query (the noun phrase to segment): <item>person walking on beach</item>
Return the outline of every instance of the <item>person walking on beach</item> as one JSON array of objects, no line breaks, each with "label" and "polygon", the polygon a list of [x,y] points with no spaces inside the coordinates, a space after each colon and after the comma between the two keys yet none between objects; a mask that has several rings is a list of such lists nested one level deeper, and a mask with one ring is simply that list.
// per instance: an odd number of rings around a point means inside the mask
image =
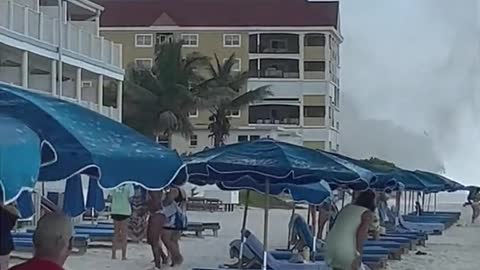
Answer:
[{"label": "person walking on beach", "polygon": [[183,257],[180,251],[179,242],[182,232],[187,227],[186,212],[186,193],[180,188],[176,187],[172,187],[168,192],[164,201],[163,202],[163,213],[166,217],[167,221],[162,232],[162,241],[166,246],[170,256],[172,267],[183,263]]},{"label": "person walking on beach", "polygon": [[161,236],[163,231],[163,228],[167,221],[166,218],[162,212],[163,208],[162,201],[163,194],[162,191],[149,191],[148,194],[147,205],[149,212],[147,232],[147,242],[151,247],[154,259],[154,263],[156,268],[161,268],[162,263],[167,263],[168,261],[167,255],[163,251],[161,240]]},{"label": "person walking on beach", "polygon": [[9,257],[14,248],[13,239],[10,231],[14,228],[17,221],[19,215],[15,206],[11,205],[4,205],[0,202],[0,270],[7,270],[9,265]]},{"label": "person walking on beach", "polygon": [[140,186],[135,187],[134,195],[131,200],[132,214],[129,221],[129,238],[134,242],[138,243],[142,241],[146,237],[147,223],[148,212],[146,208],[146,190]]},{"label": "person walking on beach", "polygon": [[60,213],[48,213],[43,216],[39,220],[35,231],[33,237],[34,254],[33,258],[24,263],[18,265],[9,269],[14,270],[63,270],[63,266],[71,252],[73,239],[73,225],[71,219]]},{"label": "person walking on beach", "polygon": [[132,184],[125,184],[113,190],[110,194],[112,202],[111,203],[111,218],[113,219],[114,229],[114,235],[112,241],[112,254],[111,258],[116,260],[116,251],[121,248],[122,252],[122,260],[126,260],[128,237],[128,220],[132,212],[130,203],[130,199],[134,194],[134,190]]},{"label": "person walking on beach", "polygon": [[464,207],[468,205],[470,205],[472,209],[472,221],[471,219],[472,224],[476,222],[475,221],[480,215],[480,187],[471,187],[469,193],[467,197],[467,202],[463,204]]},{"label": "person walking on beach", "polygon": [[363,253],[363,243],[368,237],[368,233],[370,225],[374,218],[375,206],[375,193],[370,190],[359,193],[356,197],[354,202],[344,207],[337,215],[335,223],[326,238],[325,255],[325,262],[334,270],[355,270],[364,269],[361,260]]},{"label": "person walking on beach", "polygon": [[[323,232],[326,224],[334,213],[334,210],[332,206],[332,202],[325,202],[320,205],[311,205],[310,207],[310,211],[312,223],[312,227],[315,225],[317,225],[316,232],[317,230],[317,239],[323,239]],[[318,224],[315,224],[316,220]],[[318,215],[318,220],[317,217],[317,213]]]}]

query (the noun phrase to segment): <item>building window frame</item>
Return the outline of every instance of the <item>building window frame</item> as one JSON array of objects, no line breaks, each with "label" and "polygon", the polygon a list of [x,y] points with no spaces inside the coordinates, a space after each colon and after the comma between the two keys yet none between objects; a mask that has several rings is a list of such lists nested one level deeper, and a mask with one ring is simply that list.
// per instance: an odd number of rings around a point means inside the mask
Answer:
[{"label": "building window frame", "polygon": [[[235,58],[235,62],[236,60],[238,64],[238,66],[239,67],[235,68],[236,65],[234,64],[232,67],[231,71],[238,72],[240,72],[242,69],[242,63],[241,58]],[[223,64],[224,63],[228,61],[228,58],[224,58],[223,60]]]},{"label": "building window frame", "polygon": [[226,113],[226,117],[233,118],[239,118],[241,117],[241,113],[240,109],[233,109],[231,110],[227,110]]},{"label": "building window frame", "polygon": [[81,87],[84,88],[92,88],[93,86],[93,81],[89,80],[84,80],[83,82],[82,80]]},{"label": "building window frame", "polygon": [[[325,118],[326,116],[326,106],[322,105],[304,105],[303,107],[304,113],[304,117],[307,118]],[[321,109],[322,106],[323,108],[323,113],[322,115],[322,110],[319,110],[319,113],[317,114],[312,115],[310,114],[308,109],[315,109],[313,108]]]},{"label": "building window frame", "polygon": [[[308,33],[305,35],[305,39],[304,44],[305,42],[305,47],[325,47],[327,38],[325,34],[321,33]],[[319,42],[314,42],[313,40],[315,39],[319,39]]]},{"label": "building window frame", "polygon": [[[151,69],[153,66],[153,59],[151,58],[135,58],[134,61],[136,67],[144,68],[147,69]],[[139,62],[141,61],[145,61],[151,63],[146,66],[144,65],[140,65]]]},{"label": "building window frame", "polygon": [[[138,48],[149,48],[153,47],[153,34],[135,34],[135,47]],[[139,38],[143,38],[143,44],[140,44],[139,42]],[[150,44],[148,44],[146,43],[147,37],[150,38]]]},{"label": "building window frame", "polygon": [[[184,33],[186,34],[181,34],[181,40],[184,42],[182,46],[184,47],[188,47],[193,48],[199,47],[199,34]],[[196,42],[191,42],[194,41]]]},{"label": "building window frame", "polygon": [[189,146],[192,147],[197,147],[198,145],[198,135],[194,134],[192,134],[189,139]]},{"label": "building window frame", "polygon": [[198,118],[199,116],[199,110],[197,109],[195,109],[195,113],[189,112],[188,113],[189,118]]},{"label": "building window frame", "polygon": [[[239,34],[224,34],[223,37],[223,46],[227,48],[240,48],[241,46],[241,35]],[[238,36],[238,44],[233,43]],[[228,40],[229,42],[228,38],[230,38],[230,40],[231,44],[227,44]]]}]

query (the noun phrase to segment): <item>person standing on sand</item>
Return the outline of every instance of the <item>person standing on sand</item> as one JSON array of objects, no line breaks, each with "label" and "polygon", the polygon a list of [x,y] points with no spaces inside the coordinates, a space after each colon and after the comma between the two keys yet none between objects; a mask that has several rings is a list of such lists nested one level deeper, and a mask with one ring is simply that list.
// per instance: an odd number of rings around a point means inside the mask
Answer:
[{"label": "person standing on sand", "polygon": [[111,258],[116,260],[116,251],[121,248],[122,252],[122,260],[126,260],[128,237],[128,220],[130,217],[132,212],[130,202],[131,197],[134,195],[134,190],[132,184],[125,184],[109,192],[112,200],[111,205],[111,218],[113,219],[114,229],[114,235],[112,241],[112,254]]},{"label": "person standing on sand", "polygon": [[19,215],[15,206],[9,205],[4,205],[0,202],[0,270],[7,270],[9,265],[9,257],[14,248],[13,239],[10,231],[14,228],[17,221]]},{"label": "person standing on sand", "polygon": [[146,238],[147,221],[148,213],[146,208],[147,208],[145,203],[146,199],[146,191],[140,185],[135,187],[134,195],[131,200],[132,214],[128,224],[129,230],[129,236],[132,241],[137,243],[141,241]]},{"label": "person standing on sand", "polygon": [[357,270],[364,269],[361,260],[363,253],[363,246],[364,242],[368,237],[369,228],[374,218],[374,214],[376,206],[374,191],[369,190],[360,193],[355,198],[355,202],[346,206],[337,214],[335,223],[326,238],[325,251],[325,262],[334,270]]},{"label": "person standing on sand", "polygon": [[18,265],[9,269],[14,270],[63,270],[63,266],[71,252],[73,239],[73,225],[70,219],[64,215],[59,213],[48,213],[43,216],[39,220],[35,231],[33,237],[34,254],[33,258],[24,263]]},{"label": "person standing on sand", "polygon": [[164,201],[163,202],[163,209],[162,211],[165,216],[167,221],[162,232],[162,240],[168,250],[171,260],[171,266],[181,265],[183,262],[183,257],[180,252],[179,241],[183,230],[185,230],[187,226],[186,213],[186,193],[180,187],[172,187],[168,192]]},{"label": "person standing on sand", "polygon": [[471,219],[472,224],[476,222],[475,221],[480,215],[480,187],[471,187],[469,193],[467,197],[467,202],[463,204],[463,207],[470,205],[472,209],[472,221]]},{"label": "person standing on sand", "polygon": [[147,207],[148,205],[149,214],[147,232],[147,242],[151,247],[154,259],[155,267],[159,269],[161,268],[162,263],[168,263],[168,257],[164,252],[162,247],[161,238],[160,240],[163,230],[163,226],[166,224],[167,220],[162,212],[163,208],[162,201],[163,194],[162,191],[149,191],[148,194]]}]

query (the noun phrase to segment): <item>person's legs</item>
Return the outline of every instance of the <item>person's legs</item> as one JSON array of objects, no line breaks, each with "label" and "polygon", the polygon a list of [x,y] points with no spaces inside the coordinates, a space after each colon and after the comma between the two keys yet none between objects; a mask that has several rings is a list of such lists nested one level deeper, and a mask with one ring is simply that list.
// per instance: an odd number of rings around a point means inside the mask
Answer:
[{"label": "person's legs", "polygon": [[171,231],[171,238],[172,244],[174,247],[175,253],[175,257],[174,261],[172,258],[172,266],[179,265],[183,263],[183,257],[180,250],[179,241],[181,237],[181,231],[175,230],[176,231]]},{"label": "person's legs", "polygon": [[166,229],[162,231],[162,233],[161,238],[167,249],[170,256],[172,265],[176,265],[180,263],[181,259],[178,248],[175,242],[173,241],[174,239],[173,235],[175,231]]},{"label": "person's legs", "polygon": [[9,259],[10,255],[3,255],[1,256],[0,257],[0,270],[7,270],[9,267]]},{"label": "person's legs", "polygon": [[161,257],[158,252],[159,250],[159,241],[160,235],[159,224],[158,215],[153,214],[149,217],[148,221],[147,234],[147,241],[148,243],[151,247],[155,265],[158,268],[162,267],[161,266]]},{"label": "person's legs", "polygon": [[121,229],[120,233],[121,239],[120,243],[121,243],[122,256],[122,260],[126,260],[127,259],[126,255],[127,253],[128,235],[128,218],[120,222]]},{"label": "person's legs", "polygon": [[326,222],[329,220],[330,216],[329,212],[322,208],[319,211],[317,234],[317,238],[321,240],[323,236],[323,232]]},{"label": "person's legs", "polygon": [[114,219],[113,221],[114,227],[114,232],[112,240],[112,254],[111,258],[114,259],[116,259],[116,251],[118,248],[119,243],[120,227],[120,222]]}]

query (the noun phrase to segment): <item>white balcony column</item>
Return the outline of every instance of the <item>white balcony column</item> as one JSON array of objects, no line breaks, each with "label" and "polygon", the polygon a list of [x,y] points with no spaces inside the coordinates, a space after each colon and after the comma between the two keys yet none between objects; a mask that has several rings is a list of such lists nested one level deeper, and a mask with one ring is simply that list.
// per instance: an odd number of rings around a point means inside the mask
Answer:
[{"label": "white balcony column", "polygon": [[299,116],[299,121],[300,127],[304,127],[304,95],[303,92],[300,98]]},{"label": "white balcony column", "polygon": [[302,33],[298,35],[299,41],[299,51],[300,55],[299,64],[299,73],[300,80],[304,80],[304,56],[305,44],[304,46],[305,35],[306,34]]},{"label": "white balcony column", "polygon": [[101,114],[103,110],[103,96],[104,76],[102,75],[98,75],[97,92],[97,98],[98,110]]},{"label": "white balcony column", "polygon": [[82,70],[81,68],[77,68],[76,71],[75,90],[76,88],[76,98],[78,102],[81,102],[82,98],[81,96],[82,82]]},{"label": "white balcony column", "polygon": [[57,94],[57,65],[56,60],[51,60],[51,94],[54,96],[58,95]]},{"label": "white balcony column", "polygon": [[14,19],[14,5],[12,1],[8,1],[8,11],[9,9],[8,16],[8,29],[13,29]]},{"label": "white balcony column", "polygon": [[23,17],[24,22],[23,29],[23,33],[28,36],[29,30],[28,28],[29,24],[29,9],[28,7],[24,7],[23,14],[24,12]]},{"label": "white balcony column", "polygon": [[117,84],[117,96],[116,103],[119,116],[119,121],[122,122],[122,118],[123,102],[123,81],[118,81]]},{"label": "white balcony column", "polygon": [[39,38],[41,40],[43,40],[44,33],[43,29],[44,21],[44,17],[43,13],[39,13],[39,23],[38,27],[40,28],[38,28]]},{"label": "white balcony column", "polygon": [[27,88],[28,88],[29,70],[29,65],[28,67],[29,62],[28,58],[28,51],[23,51],[22,54],[21,76],[22,80],[22,87]]}]

